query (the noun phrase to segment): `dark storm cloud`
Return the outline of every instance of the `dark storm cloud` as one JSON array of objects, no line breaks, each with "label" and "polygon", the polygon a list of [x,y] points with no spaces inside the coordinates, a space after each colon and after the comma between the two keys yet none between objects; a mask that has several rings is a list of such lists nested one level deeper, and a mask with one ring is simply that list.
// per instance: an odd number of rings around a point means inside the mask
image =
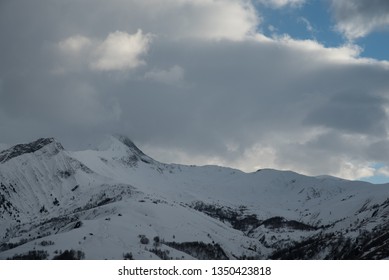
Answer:
[{"label": "dark storm cloud", "polygon": [[[387,96],[389,85],[387,78],[389,66],[384,62],[359,59],[357,48],[350,46],[329,49],[313,41],[299,41],[286,37],[271,39],[252,32],[260,21],[248,1],[186,1],[184,5],[180,0],[152,1],[155,5],[147,6],[144,1],[92,1],[67,1],[8,1],[0,3],[0,49],[0,118],[1,142],[13,143],[27,141],[43,136],[56,136],[69,148],[77,148],[105,133],[118,133],[127,134],[161,161],[181,161],[201,164],[218,163],[250,170],[259,167],[288,168],[312,174],[328,173],[356,178],[367,171],[360,166],[376,158],[374,143],[385,143]],[[347,143],[351,138],[354,144],[352,149]]]}]

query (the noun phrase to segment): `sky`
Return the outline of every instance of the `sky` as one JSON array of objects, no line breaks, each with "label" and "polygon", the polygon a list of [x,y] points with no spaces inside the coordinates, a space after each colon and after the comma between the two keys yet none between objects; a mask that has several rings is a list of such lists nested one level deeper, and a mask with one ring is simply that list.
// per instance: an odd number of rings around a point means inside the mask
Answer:
[{"label": "sky", "polygon": [[56,137],[68,150],[92,147],[103,135],[117,133],[127,135],[146,153],[159,161],[201,165],[214,164],[236,168],[249,172],[264,168],[291,170],[308,175],[331,175],[354,180],[365,180],[376,183],[389,182],[389,139],[388,135],[389,85],[389,0],[113,0],[109,1],[97,0],[0,0],[0,143],[25,143],[41,137]]}]

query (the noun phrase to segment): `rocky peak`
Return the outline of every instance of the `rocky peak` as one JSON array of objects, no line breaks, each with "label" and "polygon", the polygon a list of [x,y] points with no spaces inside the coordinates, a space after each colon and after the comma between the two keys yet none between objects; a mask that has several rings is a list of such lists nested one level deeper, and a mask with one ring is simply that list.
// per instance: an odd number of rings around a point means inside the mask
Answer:
[{"label": "rocky peak", "polygon": [[114,135],[113,137],[120,141],[122,143],[127,147],[135,154],[139,156],[146,156],[129,138],[125,136],[121,135]]},{"label": "rocky peak", "polygon": [[0,152],[0,163],[4,163],[8,161],[13,158],[26,154],[33,153],[49,145],[53,146],[56,152],[63,150],[63,149],[62,145],[53,138],[41,138],[33,142],[26,144],[19,144]]}]

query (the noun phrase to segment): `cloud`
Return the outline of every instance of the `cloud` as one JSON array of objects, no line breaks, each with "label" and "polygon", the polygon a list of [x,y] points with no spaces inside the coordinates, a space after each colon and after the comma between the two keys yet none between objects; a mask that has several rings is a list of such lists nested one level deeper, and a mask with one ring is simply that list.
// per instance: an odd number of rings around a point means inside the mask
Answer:
[{"label": "cloud", "polygon": [[[154,0],[142,1],[132,0],[128,1],[124,0],[99,1],[91,0],[78,1],[72,0],[72,4],[66,5],[66,13],[56,15],[55,19],[65,24],[57,31],[72,36],[71,32],[77,30],[77,34],[82,34],[88,37],[100,37],[116,30],[122,30],[132,34],[140,28],[148,33],[164,36],[177,40],[187,39],[206,40],[229,40],[238,41],[254,34],[261,20],[255,8],[250,0]],[[61,1],[54,0],[47,7],[47,13],[52,14],[53,10],[57,11],[63,9]],[[37,12],[37,7],[31,6],[30,11]],[[27,18],[31,16],[26,13]]]},{"label": "cloud", "polygon": [[389,157],[389,139],[384,138],[376,141],[372,141],[367,150],[367,156],[374,162],[386,162],[388,157]]},{"label": "cloud", "polygon": [[[162,98],[156,96],[155,106],[148,103],[148,113],[159,111],[152,121],[142,125],[149,128],[156,134],[150,139],[147,132],[141,136],[141,141],[166,152],[163,156],[167,161],[184,160],[188,163],[195,163],[196,159],[209,157],[202,163],[216,163],[240,168],[247,171],[267,167],[291,169],[308,174],[330,174],[348,177],[365,172],[363,168],[369,165],[372,159],[367,152],[374,139],[385,138],[387,116],[384,112],[385,100],[383,88],[389,89],[385,77],[387,70],[385,63],[361,59],[353,47],[327,48],[314,41],[309,40],[301,41],[283,37],[274,39],[250,40],[238,44],[221,42],[217,44],[211,44],[190,50],[191,60],[184,62],[185,78],[194,86],[180,91],[181,96],[173,94]],[[158,56],[161,64],[171,63],[171,57],[186,57],[187,44],[158,49],[163,53]],[[133,118],[143,112],[130,110],[131,114],[124,118]],[[150,86],[141,91],[150,99]],[[156,91],[160,96],[161,90],[159,86]],[[154,154],[157,158],[163,153]],[[329,133],[326,139],[323,133]],[[356,143],[352,149],[350,143]]]},{"label": "cloud", "polygon": [[354,163],[345,161],[344,163],[343,161],[340,167],[340,171],[336,174],[334,174],[342,177],[342,178],[349,179],[362,178],[366,178],[371,177],[375,175],[375,170],[374,168],[369,166],[364,163],[355,165]]},{"label": "cloud", "polygon": [[336,22],[336,29],[343,34],[347,39],[352,40],[357,39],[365,36],[372,32],[383,29],[388,29],[389,23],[389,2],[385,0],[353,0],[343,1],[331,0],[331,7],[333,11]]},{"label": "cloud", "polygon": [[[286,46],[297,51],[305,51],[307,56],[311,58],[311,55],[319,54],[325,57],[325,59],[334,63],[342,63],[346,62],[355,63],[363,63],[364,59],[358,57],[362,50],[358,45],[348,44],[336,47],[326,47],[320,43],[315,40],[296,40],[287,35],[283,35],[274,37],[278,43]],[[369,59],[364,60],[366,61]]]},{"label": "cloud", "polygon": [[174,66],[167,70],[162,70],[154,69],[150,71],[145,73],[145,78],[150,80],[169,85],[182,85],[182,84],[184,80],[184,69],[178,65],[174,65]]},{"label": "cloud", "polygon": [[81,53],[84,49],[91,47],[92,43],[90,39],[84,36],[79,35],[75,35],[59,42],[58,45],[59,48],[62,52],[67,53],[73,55],[77,55]]},{"label": "cloud", "polygon": [[58,44],[58,48],[61,53],[65,55],[64,63],[68,65],[69,59],[72,66],[81,64],[88,65],[91,70],[100,71],[120,71],[133,69],[145,64],[145,62],[142,58],[148,51],[152,36],[149,34],[143,34],[141,30],[139,30],[134,34],[129,34],[125,32],[118,31],[110,33],[104,41],[100,41],[79,35],[72,36],[60,41]]},{"label": "cloud", "polygon": [[161,161],[195,164],[220,164],[248,171],[264,168],[290,169],[310,175],[329,174],[352,178],[371,174],[372,163],[379,161],[389,166],[389,140],[386,134],[388,126],[389,63],[360,57],[360,47],[351,44],[329,48],[314,40],[297,40],[287,36],[269,38],[255,31],[261,20],[253,9],[250,1],[185,0],[147,1],[77,1],[73,0],[64,10],[63,1],[38,2],[33,4],[29,1],[6,1],[0,11],[1,57],[0,72],[2,84],[0,88],[0,142],[17,143],[44,136],[58,137],[68,149],[76,149],[106,133],[126,133],[147,153]]},{"label": "cloud", "polygon": [[[251,2],[246,0],[203,0],[199,1],[183,0],[168,0],[163,2],[156,0],[152,0],[150,5],[150,1],[142,3],[140,7],[142,14],[146,14],[146,18],[144,22],[149,25],[153,33],[169,36],[178,39],[190,39],[221,40],[225,39],[229,40],[238,41],[254,34],[261,20]],[[147,9],[149,11],[144,13]]]},{"label": "cloud", "polygon": [[307,0],[255,0],[258,2],[271,7],[276,8],[282,8],[286,6],[297,7],[299,7],[303,5]]},{"label": "cloud", "polygon": [[307,31],[311,33],[317,32],[316,31],[316,29],[312,26],[311,22],[306,18],[304,17],[300,17],[296,20],[299,22],[304,24],[306,28]]},{"label": "cloud", "polygon": [[322,104],[319,108],[315,108],[306,118],[306,123],[312,125],[320,125],[320,126],[336,128],[348,132],[355,133],[368,134],[370,133],[376,135],[380,134],[385,135],[387,134],[386,125],[386,113],[383,105],[388,102],[384,98],[372,95],[368,91],[364,92],[360,92],[356,89],[353,89],[353,92],[338,93],[326,102]]},{"label": "cloud", "polygon": [[383,175],[384,176],[389,177],[389,168],[387,167],[382,167],[378,169],[376,173],[379,175]]},{"label": "cloud", "polygon": [[151,35],[143,35],[142,31],[138,30],[135,34],[131,35],[125,32],[117,31],[108,35],[108,36],[101,44],[97,46],[93,53],[94,60],[90,63],[91,69],[103,71],[124,70],[132,69],[145,64],[145,63],[140,57],[147,52],[151,39]]},{"label": "cloud", "polygon": [[274,34],[279,30],[274,26],[272,25],[268,25],[268,27],[267,27],[270,32]]}]

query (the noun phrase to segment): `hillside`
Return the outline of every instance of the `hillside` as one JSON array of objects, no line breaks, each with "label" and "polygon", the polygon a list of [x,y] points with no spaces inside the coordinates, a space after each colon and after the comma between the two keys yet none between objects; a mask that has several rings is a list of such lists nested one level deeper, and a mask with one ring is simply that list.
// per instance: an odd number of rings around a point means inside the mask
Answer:
[{"label": "hillside", "polygon": [[137,259],[337,259],[381,259],[389,257],[389,185],[375,185],[364,182],[349,181],[327,176],[321,177],[309,177],[292,172],[266,169],[251,173],[245,173],[238,170],[216,166],[190,166],[161,163],[144,154],[131,140],[123,136],[110,136],[97,150],[68,151],[54,138],[39,139],[31,143],[13,146],[0,152],[0,259],[15,258],[38,258],[51,259],[68,250],[80,251],[77,258],[94,259],[121,259],[125,257]]}]

